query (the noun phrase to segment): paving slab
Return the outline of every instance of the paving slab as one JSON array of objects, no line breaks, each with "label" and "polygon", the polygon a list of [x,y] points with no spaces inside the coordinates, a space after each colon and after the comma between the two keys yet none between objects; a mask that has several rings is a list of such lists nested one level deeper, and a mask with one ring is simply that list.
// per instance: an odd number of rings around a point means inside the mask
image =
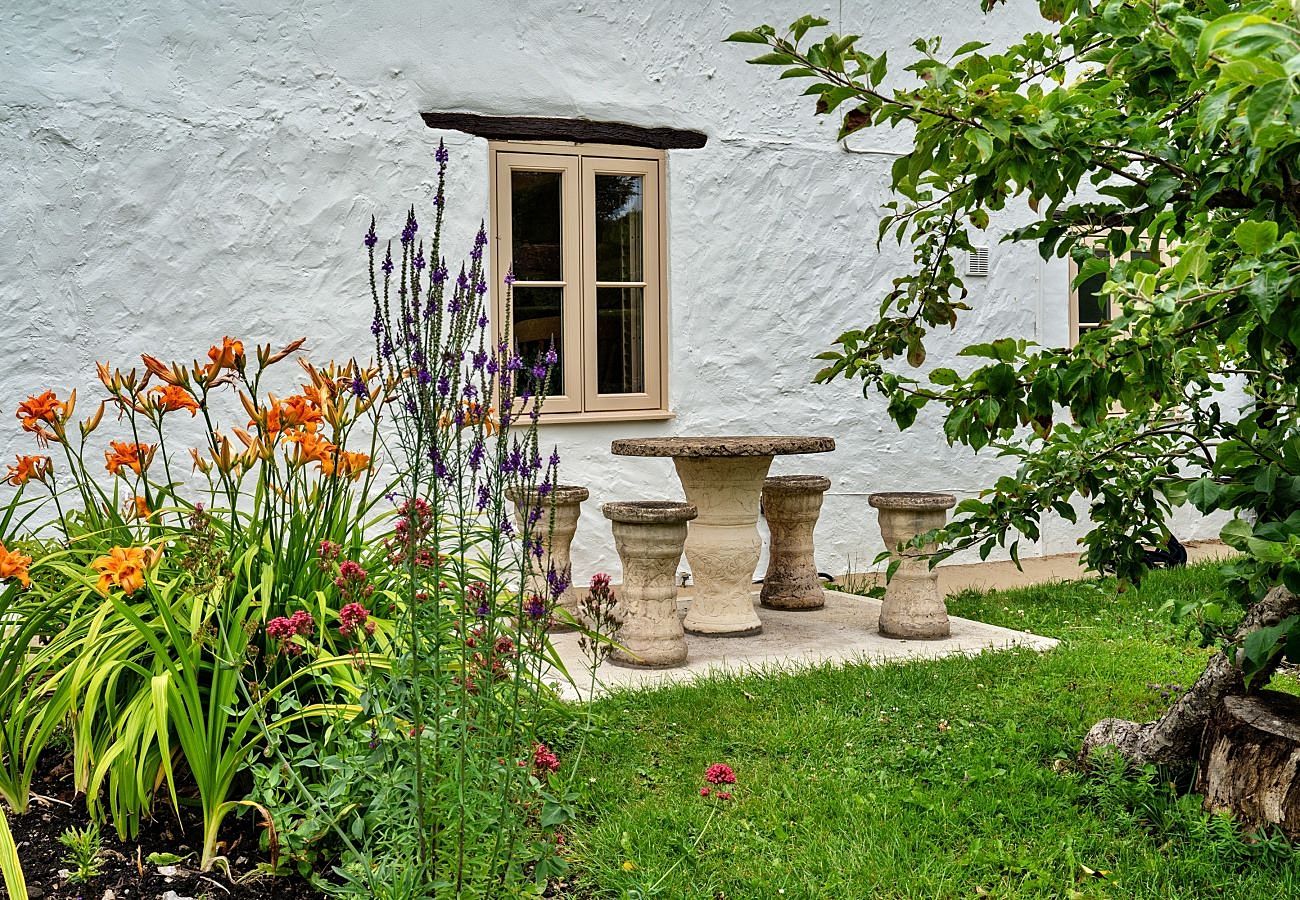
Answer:
[{"label": "paving slab", "polygon": [[[881,636],[876,630],[881,603],[874,599],[828,590],[824,609],[790,612],[757,607],[758,593],[753,598],[764,629],[759,635],[745,637],[712,637],[687,634],[688,660],[684,666],[667,669],[636,669],[604,663],[597,673],[596,696],[620,688],[648,689],[690,681],[716,673],[739,674],[790,672],[822,664],[871,663],[926,659],[1016,647],[1045,651],[1058,645],[1054,639],[955,617],[951,619],[951,636],[938,640],[899,640]],[[565,699],[587,699],[591,692],[589,672],[579,646],[577,633],[564,633],[551,636],[556,650],[577,686],[552,679]],[[679,605],[684,615],[687,602],[684,598]]]}]

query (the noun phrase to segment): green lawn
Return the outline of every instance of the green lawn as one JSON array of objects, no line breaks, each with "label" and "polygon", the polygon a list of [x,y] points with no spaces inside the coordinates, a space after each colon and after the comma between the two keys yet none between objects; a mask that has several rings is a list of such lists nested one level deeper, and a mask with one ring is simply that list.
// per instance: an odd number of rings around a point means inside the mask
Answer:
[{"label": "green lawn", "polygon": [[[694,898],[1029,897],[1193,897],[1270,898],[1300,896],[1300,863],[1275,843],[1242,842],[1229,823],[1202,815],[1193,797],[1178,801],[1158,783],[1132,785],[1115,776],[1086,780],[1067,765],[1089,725],[1107,715],[1152,719],[1166,706],[1159,686],[1192,682],[1208,654],[1159,611],[1166,598],[1218,589],[1212,566],[1154,574],[1141,588],[1116,597],[1112,582],[1080,582],[949,599],[953,614],[1061,638],[1062,646],[1047,654],[1018,651],[878,667],[826,668],[786,677],[724,679],[604,700],[595,709],[604,725],[588,742],[579,775],[589,793],[570,840],[578,896]],[[722,805],[702,835],[713,803],[698,796],[704,769],[712,762],[731,763],[739,777],[733,802]]]}]

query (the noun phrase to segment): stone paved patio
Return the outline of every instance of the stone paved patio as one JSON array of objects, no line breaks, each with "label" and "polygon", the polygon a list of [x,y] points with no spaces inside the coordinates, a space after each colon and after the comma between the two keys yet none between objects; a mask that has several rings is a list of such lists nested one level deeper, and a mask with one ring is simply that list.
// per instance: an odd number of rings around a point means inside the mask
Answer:
[{"label": "stone paved patio", "polygon": [[[685,666],[669,669],[634,669],[605,664],[599,669],[596,694],[623,687],[651,689],[667,684],[687,682],[711,673],[786,672],[826,663],[871,662],[936,658],[957,654],[975,654],[983,650],[1025,647],[1045,652],[1058,644],[1054,639],[954,617],[949,638],[930,641],[913,641],[884,638],[876,632],[880,601],[828,590],[824,609],[815,611],[784,611],[758,609],[764,628],[758,636],[736,638],[687,635],[689,657]],[[555,679],[562,695],[568,699],[586,699],[590,681],[575,633],[553,635],[555,648],[578,684],[576,688]],[[680,604],[683,614],[687,604],[684,598]]]}]

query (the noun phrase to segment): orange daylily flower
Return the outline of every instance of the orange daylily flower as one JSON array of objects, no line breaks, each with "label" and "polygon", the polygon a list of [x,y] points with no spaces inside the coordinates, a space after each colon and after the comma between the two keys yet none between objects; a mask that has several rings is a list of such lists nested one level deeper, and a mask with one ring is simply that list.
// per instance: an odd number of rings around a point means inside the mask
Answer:
[{"label": "orange daylily flower", "polygon": [[[497,428],[497,424],[494,418],[495,407],[485,407],[477,401],[467,400],[462,403],[463,411],[459,427],[464,428],[482,425],[487,436],[494,434]],[[454,417],[445,412],[439,419],[439,426],[445,429],[450,429],[455,423]]]},{"label": "orange daylily flower", "polygon": [[336,467],[332,465],[332,459],[329,464],[322,462],[322,467],[326,474],[334,474],[335,470],[338,474],[357,482],[371,467],[371,457],[366,453],[344,451],[339,456]]},{"label": "orange daylily flower", "polygon": [[154,395],[157,408],[164,412],[171,412],[181,410],[188,410],[192,417],[196,415],[199,409],[198,403],[189,391],[182,387],[175,385],[169,384],[165,386],[157,386],[151,390]]},{"label": "orange daylily flower", "polygon": [[146,572],[155,565],[162,555],[162,548],[134,547],[113,547],[108,555],[97,558],[90,564],[100,575],[96,590],[106,596],[110,589],[116,586],[129,596],[144,586]]},{"label": "orange daylily flower", "polygon": [[291,466],[300,467],[312,462],[319,463],[326,474],[332,474],[338,447],[315,432],[296,431],[286,433],[284,438],[294,445],[289,461]]},{"label": "orange daylily flower", "polygon": [[32,562],[32,558],[14,551],[8,550],[0,542],[0,581],[13,579],[18,581],[24,588],[29,587],[31,582],[29,572],[29,568]]},{"label": "orange daylily flower", "polygon": [[105,451],[106,461],[106,466],[110,474],[117,475],[120,469],[125,466],[136,474],[141,475],[151,462],[156,451],[157,445],[114,441],[110,442],[111,450]]},{"label": "orange daylily flower", "polygon": [[29,455],[18,455],[16,464],[8,465],[8,474],[6,480],[11,486],[21,486],[33,478],[44,483],[52,470],[52,461],[49,456]]},{"label": "orange daylily flower", "polygon": [[[52,440],[61,441],[63,437],[62,425],[71,415],[75,406],[76,392],[72,392],[67,401],[60,401],[53,390],[47,390],[38,395],[30,396],[18,406],[16,414],[24,431],[34,433],[42,444]],[[47,424],[53,429],[46,429]]]},{"label": "orange daylily flower", "polygon": [[185,386],[188,382],[188,374],[184,367],[176,364],[169,366],[155,357],[142,353],[142,361],[148,370],[166,384],[176,386]]},{"label": "orange daylily flower", "polygon": [[[294,395],[278,401],[272,394],[270,406],[265,413],[265,432],[269,434],[279,433],[284,430],[301,428],[310,431],[315,431],[323,419],[317,403],[307,396],[301,395]],[[249,426],[260,424],[256,419],[252,419]]]},{"label": "orange daylily flower", "polygon": [[208,374],[213,375],[225,369],[242,370],[245,364],[245,352],[242,341],[228,337],[223,338],[221,346],[212,346],[208,353],[211,363],[207,368]]},{"label": "orange daylily flower", "polygon": [[126,500],[124,511],[126,519],[147,520],[151,514],[146,498],[138,495]]}]

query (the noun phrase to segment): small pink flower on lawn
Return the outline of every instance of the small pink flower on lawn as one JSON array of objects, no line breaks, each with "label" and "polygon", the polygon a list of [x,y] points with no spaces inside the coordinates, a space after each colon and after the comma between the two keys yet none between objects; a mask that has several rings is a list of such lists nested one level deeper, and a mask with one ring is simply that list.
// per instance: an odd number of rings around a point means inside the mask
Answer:
[{"label": "small pink flower on lawn", "polygon": [[732,793],[725,791],[719,791],[716,796],[720,800],[724,801],[728,801],[732,799]]},{"label": "small pink flower on lawn", "polygon": [[540,743],[535,746],[533,757],[533,767],[535,772],[540,775],[545,775],[558,772],[560,765],[559,757],[544,743]]},{"label": "small pink flower on lawn", "polygon": [[711,792],[708,787],[704,787],[699,790],[700,797],[709,797]]},{"label": "small pink flower on lawn", "polygon": [[714,763],[707,768],[705,775],[705,780],[714,785],[735,784],[736,780],[735,774],[732,768],[728,765],[724,763]]}]

